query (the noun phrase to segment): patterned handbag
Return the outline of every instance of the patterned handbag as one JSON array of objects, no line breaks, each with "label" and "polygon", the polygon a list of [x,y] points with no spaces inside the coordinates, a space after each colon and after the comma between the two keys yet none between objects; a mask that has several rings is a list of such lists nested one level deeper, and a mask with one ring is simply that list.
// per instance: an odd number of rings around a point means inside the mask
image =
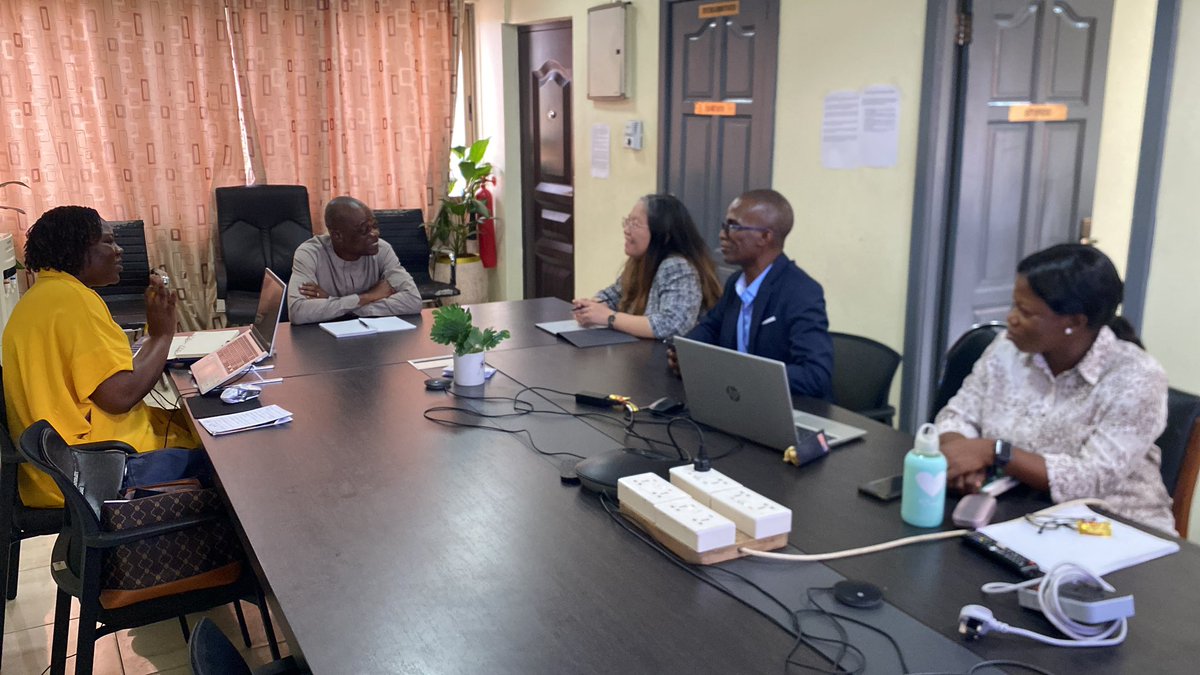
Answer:
[{"label": "patterned handbag", "polygon": [[101,509],[101,529],[114,532],[168,522],[191,516],[215,514],[218,518],[187,529],[141,540],[105,551],[102,564],[100,602],[105,608],[112,609],[160,597],[233,583],[239,578],[245,556],[217,492],[210,488],[202,488],[195,479],[129,489],[124,499],[105,501]]}]

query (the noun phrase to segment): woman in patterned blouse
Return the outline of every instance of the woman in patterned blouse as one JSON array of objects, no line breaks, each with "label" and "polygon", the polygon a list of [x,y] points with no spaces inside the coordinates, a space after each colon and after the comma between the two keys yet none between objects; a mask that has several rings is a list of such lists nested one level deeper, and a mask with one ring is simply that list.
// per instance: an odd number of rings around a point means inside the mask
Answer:
[{"label": "woman in patterned blouse", "polygon": [[574,300],[574,317],[583,326],[606,326],[639,337],[662,339],[687,332],[697,321],[701,313],[714,305],[721,294],[713,263],[686,207],[672,195],[647,195],[638,201],[623,222],[625,252],[628,257],[621,275],[615,283],[602,290],[592,299],[583,298]]},{"label": "woman in patterned blouse", "polygon": [[1012,306],[1007,317],[1008,332],[990,344],[961,388],[935,419],[948,463],[948,484],[962,492],[977,491],[993,465],[1037,490],[1048,491],[1055,502],[1087,497],[1104,499],[1115,513],[1167,532],[1175,532],[1170,499],[1160,475],[1161,453],[1154,443],[1166,425],[1167,378],[1161,366],[1143,350],[1130,324],[1115,314],[1123,296],[1123,285],[1111,261],[1095,248],[1072,244],[1056,246],[1029,256],[1019,264]]}]

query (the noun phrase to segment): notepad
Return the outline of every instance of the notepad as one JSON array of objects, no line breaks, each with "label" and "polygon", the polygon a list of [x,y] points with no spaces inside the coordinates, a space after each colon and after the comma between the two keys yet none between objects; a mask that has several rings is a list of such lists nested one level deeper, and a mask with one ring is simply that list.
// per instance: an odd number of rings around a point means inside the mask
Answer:
[{"label": "notepad", "polygon": [[[978,530],[1006,547],[1035,562],[1043,571],[1049,571],[1062,562],[1076,563],[1097,574],[1102,575],[1176,552],[1181,548],[1177,543],[1112,520],[1112,537],[1084,535],[1071,528],[1046,529],[1039,534],[1038,527],[1021,518],[1012,520],[983,527]],[[1097,518],[1111,521],[1084,505],[1072,505],[1045,510],[1038,513],[1067,518]]]},{"label": "notepad", "polygon": [[396,317],[371,317],[329,322],[325,322],[318,324],[322,329],[339,339],[349,337],[385,332],[390,332],[416,329],[415,325]]},{"label": "notepad", "polygon": [[574,319],[559,321],[536,323],[536,327],[566,340],[575,346],[581,348],[635,342],[639,339],[635,337],[615,330],[600,326],[583,327]]},{"label": "notepad", "polygon": [[216,436],[248,430],[284,424],[292,421],[292,413],[276,405],[271,405],[260,408],[236,413],[205,418],[197,420],[211,435]]},{"label": "notepad", "polygon": [[223,330],[201,331],[183,336],[173,336],[168,355],[168,360],[186,359],[198,359],[222,347],[238,335],[240,331],[236,329]]}]

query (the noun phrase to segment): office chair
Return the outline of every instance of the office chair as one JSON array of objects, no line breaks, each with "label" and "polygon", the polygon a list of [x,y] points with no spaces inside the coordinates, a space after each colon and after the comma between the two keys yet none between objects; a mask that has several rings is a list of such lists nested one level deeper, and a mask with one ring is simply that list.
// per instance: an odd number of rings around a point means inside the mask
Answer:
[{"label": "office chair", "polygon": [[130,220],[128,221],[109,221],[113,229],[116,242],[123,250],[122,257],[123,270],[117,284],[95,289],[109,308],[115,322],[124,328],[139,327],[145,324],[146,317],[144,292],[149,284],[150,264],[143,220]]},{"label": "office chair", "polygon": [[833,382],[834,402],[838,405],[890,426],[895,412],[894,407],[888,404],[888,396],[893,378],[901,360],[901,355],[887,346],[868,338],[842,333],[830,332],[834,355]]},{"label": "office chair", "polygon": [[[402,210],[374,210],[380,231],[380,236],[392,246],[401,264],[414,279],[423,302],[436,302],[442,298],[457,296],[460,292],[456,285],[456,260],[453,252],[446,250],[431,251],[421,209],[406,209]],[[450,261],[450,283],[432,280],[430,272],[435,252],[446,254]]]},{"label": "office chair", "polygon": [[265,267],[269,267],[286,283],[290,279],[294,253],[300,244],[313,236],[307,189],[302,186],[272,185],[217,187],[216,198],[218,222],[218,254],[217,275],[218,297],[225,300],[226,314],[230,325],[244,325],[252,323],[255,317]]},{"label": "office chair", "polygon": [[[5,546],[0,553],[0,579],[4,579],[6,600],[14,600],[17,596],[21,541],[34,537],[58,533],[63,527],[64,510],[59,508],[35,509],[25,507],[17,488],[18,467],[25,462],[11,441],[7,424],[2,384],[2,371],[0,371],[0,544]],[[6,612],[0,612],[0,636],[4,630]],[[0,659],[4,646],[0,643]]]},{"label": "office chair", "polygon": [[219,520],[217,515],[190,515],[173,520],[117,530],[103,529],[100,518],[104,501],[119,498],[127,454],[135,452],[129,445],[114,440],[70,447],[46,420],[40,420],[28,428],[20,438],[19,448],[25,459],[49,474],[63,493],[67,510],[66,522],[53,548],[50,571],[57,588],[51,655],[51,675],[64,674],[73,597],[79,600],[80,608],[76,649],[76,674],[92,672],[95,640],[109,633],[177,617],[186,639],[189,633],[185,615],[233,602],[244,635],[248,635],[239,602],[245,595],[256,598],[273,657],[278,658],[278,645],[265,606],[265,598],[247,564],[242,564],[240,577],[231,583],[143,599],[125,604],[102,601],[101,589],[111,565],[118,564],[119,547],[142,545],[158,551],[162,537]]},{"label": "office chair", "polygon": [[1182,538],[1187,538],[1190,512],[1200,466],[1200,397],[1171,387],[1168,392],[1168,415],[1166,428],[1156,442],[1162,453],[1161,472],[1165,484],[1173,499],[1173,512],[1177,531]]},{"label": "office chair", "polygon": [[196,625],[188,642],[189,654],[193,675],[281,675],[303,672],[291,656],[274,661],[252,671],[242,656],[217,625],[209,618],[202,618]]},{"label": "office chair", "polygon": [[957,392],[979,358],[996,337],[1007,328],[1000,321],[976,325],[964,333],[947,351],[936,391],[935,401],[930,416],[930,422]]}]

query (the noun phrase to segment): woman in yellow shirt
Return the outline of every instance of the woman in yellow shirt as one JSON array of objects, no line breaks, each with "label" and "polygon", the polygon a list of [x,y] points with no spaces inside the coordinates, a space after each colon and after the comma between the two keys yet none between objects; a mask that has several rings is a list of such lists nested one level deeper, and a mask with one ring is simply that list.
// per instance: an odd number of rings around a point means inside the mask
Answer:
[{"label": "woman in yellow shirt", "polygon": [[[146,293],[148,339],[134,358],[127,339],[94,288],[119,282],[122,251],[109,227],[94,209],[67,205],[48,210],[29,230],[24,254],[26,267],[38,272],[37,281],[16,305],[4,331],[2,342],[3,382],[9,430],[15,442],[23,431],[39,419],[46,419],[69,444],[120,439],[142,453],[168,446],[197,447],[198,441],[182,415],[174,415],[174,422],[142,402],[162,374],[176,325],[175,299],[154,276]],[[138,485],[205,473],[203,452],[172,450],[129,459],[126,484]],[[50,477],[28,464],[20,466],[19,487],[22,499],[28,507],[62,507],[62,496]]]}]

